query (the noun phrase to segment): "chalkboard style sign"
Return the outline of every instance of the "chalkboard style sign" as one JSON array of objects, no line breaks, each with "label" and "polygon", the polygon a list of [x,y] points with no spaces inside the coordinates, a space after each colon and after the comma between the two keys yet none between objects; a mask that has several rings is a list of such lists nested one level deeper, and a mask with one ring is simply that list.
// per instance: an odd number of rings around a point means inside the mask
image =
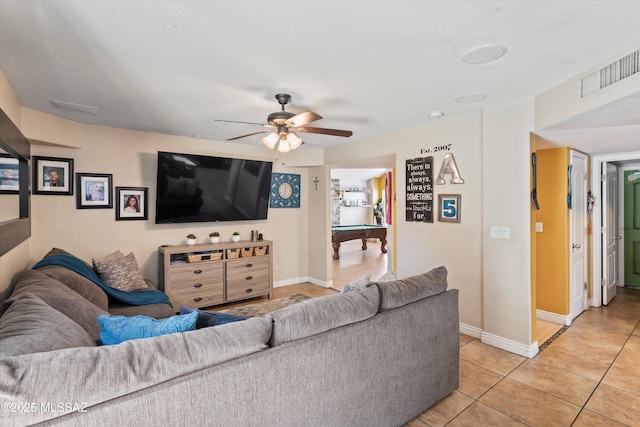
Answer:
[{"label": "chalkboard style sign", "polygon": [[426,222],[433,223],[433,156],[418,158],[406,160],[406,221],[419,222]]}]

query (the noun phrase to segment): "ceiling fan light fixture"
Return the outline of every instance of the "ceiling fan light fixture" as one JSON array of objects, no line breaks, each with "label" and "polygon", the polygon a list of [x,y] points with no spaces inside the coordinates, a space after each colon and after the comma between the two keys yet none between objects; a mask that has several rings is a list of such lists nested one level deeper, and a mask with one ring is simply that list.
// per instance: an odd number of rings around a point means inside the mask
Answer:
[{"label": "ceiling fan light fixture", "polygon": [[274,149],[279,140],[279,138],[278,134],[274,133],[270,133],[269,135],[263,138],[263,142],[268,148],[273,149]]},{"label": "ceiling fan light fixture", "polygon": [[291,147],[287,141],[281,139],[279,144],[278,145],[278,151],[284,153],[291,151]]},{"label": "ceiling fan light fixture", "polygon": [[293,133],[289,133],[287,137],[287,142],[292,150],[294,150],[298,148],[302,145],[303,140]]}]

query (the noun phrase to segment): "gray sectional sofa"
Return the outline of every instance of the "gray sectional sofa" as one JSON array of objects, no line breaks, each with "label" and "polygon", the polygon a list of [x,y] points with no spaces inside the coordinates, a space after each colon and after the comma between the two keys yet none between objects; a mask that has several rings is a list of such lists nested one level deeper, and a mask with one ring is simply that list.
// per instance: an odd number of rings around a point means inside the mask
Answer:
[{"label": "gray sectional sofa", "polygon": [[[208,425],[215,426],[401,426],[458,388],[459,352],[458,293],[456,289],[447,290],[446,270],[443,266],[407,279],[371,284],[361,290],[311,299],[260,317],[197,330],[129,341],[113,346],[96,346],[99,328],[95,317],[110,311],[108,300],[87,283],[51,267],[25,272],[7,301],[0,322],[0,393],[1,425],[156,426]],[[139,310],[160,316],[169,315],[165,307],[117,307],[115,312],[133,314]]]}]

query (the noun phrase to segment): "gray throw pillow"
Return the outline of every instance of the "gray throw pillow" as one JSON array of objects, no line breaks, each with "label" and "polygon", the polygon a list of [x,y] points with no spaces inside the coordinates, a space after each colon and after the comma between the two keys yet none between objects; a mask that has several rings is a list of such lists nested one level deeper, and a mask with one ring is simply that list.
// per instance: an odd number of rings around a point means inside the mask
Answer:
[{"label": "gray throw pillow", "polygon": [[345,284],[341,292],[344,293],[363,290],[370,282],[371,274],[366,274],[355,279]]},{"label": "gray throw pillow", "polygon": [[66,348],[85,347],[95,346],[95,342],[83,328],[66,316],[52,308],[35,295],[26,294],[12,302],[8,309],[0,319],[0,357],[7,357],[40,352],[44,352]]},{"label": "gray throw pillow", "polygon": [[447,289],[447,271],[446,267],[443,266],[433,269],[426,273],[399,280],[384,282],[374,281],[380,291],[380,312],[399,307],[436,294],[443,292]]},{"label": "gray throw pillow", "polygon": [[149,289],[143,278],[139,269],[137,262],[133,253],[130,253],[126,256],[122,257],[112,254],[103,258],[93,258],[93,264],[95,269],[104,283],[113,288],[123,291],[129,292],[141,289]]}]

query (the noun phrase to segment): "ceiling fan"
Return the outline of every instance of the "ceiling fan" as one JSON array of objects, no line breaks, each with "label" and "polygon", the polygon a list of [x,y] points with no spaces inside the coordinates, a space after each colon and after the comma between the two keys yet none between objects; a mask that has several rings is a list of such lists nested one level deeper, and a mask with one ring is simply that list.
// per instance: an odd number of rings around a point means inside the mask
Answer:
[{"label": "ceiling fan", "polygon": [[258,125],[269,129],[251,133],[227,139],[227,141],[235,140],[258,134],[270,133],[262,139],[264,144],[271,149],[276,148],[281,152],[287,152],[295,149],[299,147],[304,143],[297,132],[303,132],[345,137],[350,137],[353,131],[314,127],[306,126],[310,123],[322,119],[322,116],[312,111],[307,111],[297,114],[285,111],[285,105],[289,103],[292,95],[281,93],[274,96],[281,106],[281,111],[275,112],[268,115],[267,120],[267,124],[248,122],[227,120],[215,120],[220,122],[224,122],[250,124]]}]

